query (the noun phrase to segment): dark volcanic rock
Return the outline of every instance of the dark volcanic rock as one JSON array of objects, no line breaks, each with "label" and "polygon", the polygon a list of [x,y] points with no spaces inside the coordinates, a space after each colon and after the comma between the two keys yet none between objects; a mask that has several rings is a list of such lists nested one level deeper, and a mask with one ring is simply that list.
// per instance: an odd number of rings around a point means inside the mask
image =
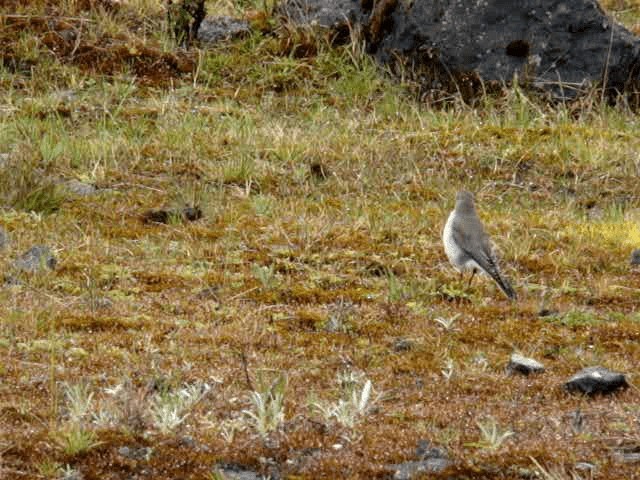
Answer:
[{"label": "dark volcanic rock", "polygon": [[445,452],[438,448],[434,447],[426,440],[420,440],[416,449],[416,454],[417,460],[404,462],[397,464],[387,465],[387,469],[393,471],[393,479],[398,480],[410,480],[416,478],[426,478],[423,474],[432,473],[438,473],[442,472],[452,464]]},{"label": "dark volcanic rock", "polygon": [[509,374],[520,373],[525,375],[529,375],[531,373],[540,373],[545,370],[544,366],[539,362],[533,359],[525,357],[521,355],[514,353],[511,357],[509,362],[507,366],[507,371]]},{"label": "dark volcanic rock", "polygon": [[630,264],[634,266],[639,265],[640,265],[640,249],[637,249],[632,252],[630,260]]},{"label": "dark volcanic rock", "polygon": [[601,393],[606,394],[628,386],[625,376],[621,373],[613,372],[600,366],[586,368],[575,374],[570,380],[566,382],[565,387],[568,391],[575,391],[584,393],[590,395]]},{"label": "dark volcanic rock", "polygon": [[198,33],[198,40],[204,43],[208,43],[213,44],[218,42],[248,35],[251,31],[249,23],[245,20],[226,16],[221,16],[205,19],[200,26]]},{"label": "dark volcanic rock", "polygon": [[49,248],[45,246],[37,245],[39,246],[34,246],[17,259],[14,264],[17,269],[26,272],[35,272],[40,271],[46,268],[53,270],[58,262]]},{"label": "dark volcanic rock", "polygon": [[637,85],[640,80],[640,40],[605,14],[596,0],[524,0],[520,2],[501,0],[487,0],[482,2],[427,0],[404,2],[396,0],[381,0],[377,2],[352,0],[288,0],[282,9],[295,23],[317,24],[338,32],[350,25],[360,24],[363,28],[369,51],[385,64],[401,63],[415,71],[425,87],[432,89],[454,89],[465,95],[463,90],[480,86],[480,82],[510,83],[516,75],[523,82],[548,90],[561,97],[571,97],[579,90],[596,83],[605,84],[610,92],[624,90]]}]

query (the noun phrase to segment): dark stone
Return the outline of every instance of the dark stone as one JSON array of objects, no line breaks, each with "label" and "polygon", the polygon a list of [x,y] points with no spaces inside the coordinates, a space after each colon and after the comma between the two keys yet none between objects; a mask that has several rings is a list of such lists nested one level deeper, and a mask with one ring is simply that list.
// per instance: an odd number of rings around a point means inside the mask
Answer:
[{"label": "dark stone", "polygon": [[576,93],[594,84],[604,84],[610,94],[627,90],[631,92],[640,82],[640,39],[606,15],[596,0],[525,0],[518,2],[491,0],[480,2],[417,0],[408,3],[395,0],[366,1],[352,0],[286,0],[280,10],[295,23],[320,26],[338,33],[358,24],[363,28],[369,51],[381,62],[392,66],[407,67],[416,73],[426,90],[453,90],[464,95],[468,91],[511,83],[516,75],[521,82],[546,90],[561,98],[574,97]]},{"label": "dark stone", "polygon": [[393,471],[393,479],[400,480],[410,480],[416,478],[424,478],[424,474],[429,473],[440,473],[453,464],[444,451],[431,445],[427,440],[419,440],[416,450],[416,456],[417,460],[403,462],[399,464],[395,464],[387,465],[387,469]]},{"label": "dark stone", "polygon": [[221,17],[208,18],[203,21],[198,32],[198,40],[203,43],[214,44],[225,40],[229,40],[249,35],[251,31],[249,23],[245,20],[226,16],[219,16]]},{"label": "dark stone", "polygon": [[263,476],[241,465],[229,463],[220,463],[213,468],[214,472],[221,474],[223,479],[230,480],[263,480]]},{"label": "dark stone", "polygon": [[558,311],[554,309],[542,308],[538,313],[538,317],[543,317],[554,316],[558,314],[559,313]]},{"label": "dark stone", "polygon": [[640,249],[637,249],[632,252],[630,260],[630,264],[633,266],[640,265]]},{"label": "dark stone", "polygon": [[534,359],[528,358],[516,353],[512,354],[509,362],[506,368],[509,374],[519,373],[524,375],[528,375],[532,373],[540,373],[545,371],[544,365]]},{"label": "dark stone", "polygon": [[580,392],[588,395],[592,395],[600,393],[605,394],[613,392],[621,388],[626,388],[628,384],[624,375],[620,373],[614,372],[600,366],[586,368],[575,374],[570,380],[566,382],[565,387],[569,392]]},{"label": "dark stone", "polygon": [[124,457],[129,459],[138,461],[143,460],[149,460],[153,451],[153,449],[149,447],[133,447],[123,446],[118,449],[118,454]]},{"label": "dark stone", "polygon": [[57,261],[48,247],[37,245],[39,246],[34,246],[22,255],[14,264],[17,269],[24,272],[36,272],[48,268],[52,270],[57,266]]}]

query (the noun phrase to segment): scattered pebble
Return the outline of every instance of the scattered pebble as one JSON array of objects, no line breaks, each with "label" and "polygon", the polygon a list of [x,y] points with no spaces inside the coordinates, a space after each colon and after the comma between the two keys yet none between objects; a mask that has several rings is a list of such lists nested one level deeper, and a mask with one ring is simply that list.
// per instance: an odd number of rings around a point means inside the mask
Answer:
[{"label": "scattered pebble", "polygon": [[640,265],[640,249],[637,249],[633,251],[631,255],[630,262],[631,265],[634,266]]},{"label": "scattered pebble", "polygon": [[118,454],[126,458],[133,460],[149,460],[153,451],[153,449],[149,447],[132,447],[124,446],[118,449]]},{"label": "scattered pebble", "polygon": [[416,449],[416,456],[418,460],[404,462],[399,464],[387,465],[388,469],[394,471],[393,479],[398,480],[410,480],[420,478],[425,478],[423,474],[430,473],[440,473],[453,464],[443,450],[432,446],[427,440],[420,440]]},{"label": "scattered pebble", "polygon": [[98,192],[97,186],[87,183],[76,180],[69,180],[62,184],[63,188],[72,194],[79,196],[89,196],[94,194]]},{"label": "scattered pebble", "polygon": [[24,272],[35,272],[43,270],[44,268],[55,269],[57,261],[48,247],[39,245],[33,247],[23,254],[14,264],[17,269]]},{"label": "scattered pebble", "polygon": [[544,372],[545,369],[543,364],[534,359],[528,358],[516,353],[512,354],[509,362],[507,366],[507,373],[511,374],[518,373],[525,375],[528,375],[532,373],[539,373]]},{"label": "scattered pebble", "polygon": [[221,16],[217,17],[204,19],[198,30],[197,36],[198,40],[204,43],[214,44],[223,41],[248,35],[251,31],[250,25],[246,20],[233,18],[228,16]]},{"label": "scattered pebble", "polygon": [[213,468],[214,474],[217,474],[227,480],[262,480],[263,476],[241,465],[233,464],[218,464]]},{"label": "scattered pebble", "polygon": [[565,387],[568,391],[573,392],[577,391],[589,395],[593,395],[599,393],[606,394],[628,386],[625,376],[621,373],[613,372],[601,366],[584,368],[565,383]]}]

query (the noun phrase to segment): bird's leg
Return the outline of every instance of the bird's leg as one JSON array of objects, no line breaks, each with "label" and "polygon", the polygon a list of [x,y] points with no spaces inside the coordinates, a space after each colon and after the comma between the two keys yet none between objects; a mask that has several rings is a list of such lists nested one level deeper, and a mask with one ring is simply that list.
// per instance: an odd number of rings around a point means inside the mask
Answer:
[{"label": "bird's leg", "polygon": [[466,288],[470,288],[472,281],[476,272],[476,271],[475,267],[472,271],[471,276],[468,282],[468,287]]}]

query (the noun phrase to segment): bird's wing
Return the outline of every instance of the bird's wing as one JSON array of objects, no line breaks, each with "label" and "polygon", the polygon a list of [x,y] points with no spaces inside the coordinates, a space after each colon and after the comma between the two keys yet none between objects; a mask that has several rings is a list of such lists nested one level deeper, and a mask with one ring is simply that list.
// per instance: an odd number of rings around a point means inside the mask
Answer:
[{"label": "bird's wing", "polygon": [[515,299],[516,295],[515,292],[507,280],[503,278],[498,267],[496,258],[488,236],[485,232],[479,220],[475,218],[469,218],[464,222],[460,222],[453,225],[452,231],[454,240],[461,250],[478,264],[498,285],[509,298]]}]

